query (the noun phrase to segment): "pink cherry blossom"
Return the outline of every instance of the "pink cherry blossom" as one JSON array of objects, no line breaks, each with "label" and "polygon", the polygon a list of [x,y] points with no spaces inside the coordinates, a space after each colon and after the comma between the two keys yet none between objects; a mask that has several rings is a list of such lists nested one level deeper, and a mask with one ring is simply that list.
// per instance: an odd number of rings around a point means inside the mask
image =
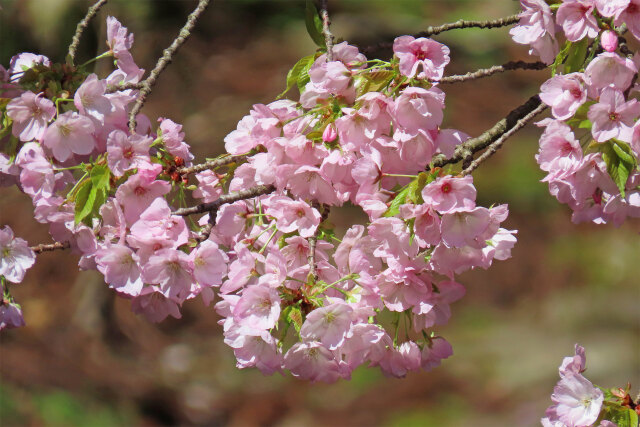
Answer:
[{"label": "pink cherry blossom", "polygon": [[109,135],[107,141],[107,159],[109,167],[115,176],[122,176],[128,170],[150,163],[149,150],[153,141],[151,137],[136,134],[130,135],[120,130],[114,130]]},{"label": "pink cherry blossom", "polygon": [[286,233],[297,231],[303,237],[311,237],[315,232],[320,223],[321,217],[320,213],[306,203],[301,201],[296,201],[284,196],[273,196],[268,203],[268,207],[265,212],[276,219],[276,223],[279,230]]},{"label": "pink cherry blossom", "polygon": [[341,94],[347,89],[352,82],[351,79],[351,73],[347,67],[340,61],[332,61],[330,62],[326,62],[310,70],[309,73],[310,79],[316,90],[324,91],[333,94]]},{"label": "pink cherry blossom", "polygon": [[189,256],[193,264],[193,275],[197,282],[205,286],[217,286],[221,284],[223,278],[227,273],[227,264],[229,261],[227,254],[221,250],[215,242],[208,240],[199,245]]},{"label": "pink cherry blossom", "polygon": [[25,324],[21,308],[19,305],[11,302],[0,301],[0,331],[25,326]]},{"label": "pink cherry blossom", "polygon": [[137,174],[130,176],[125,183],[119,186],[116,192],[116,198],[121,206],[123,206],[126,220],[128,224],[132,224],[140,218],[140,214],[146,210],[154,200],[166,194],[171,190],[169,182],[154,179],[161,169],[161,165],[154,165],[149,164],[140,166]]},{"label": "pink cherry blossom", "polygon": [[135,296],[139,295],[142,290],[143,284],[141,277],[139,262],[139,257],[129,247],[119,244],[114,244],[105,246],[97,251],[95,256],[97,268],[105,277],[105,281],[113,288],[128,295]]},{"label": "pink cherry blossom", "polygon": [[600,43],[601,41],[601,46],[605,51],[610,52],[616,52],[618,45],[618,35],[614,32],[610,30],[607,30],[602,33]]},{"label": "pink cherry blossom", "polygon": [[536,159],[542,170],[549,172],[568,169],[581,161],[583,156],[582,149],[579,142],[575,137],[569,126],[562,122],[558,121],[552,121],[546,128],[540,139],[540,147]]},{"label": "pink cherry blossom", "polygon": [[469,210],[475,207],[476,190],[473,184],[473,177],[469,175],[462,178],[457,178],[450,176],[441,177],[426,186],[422,191],[422,196],[426,204],[431,206],[442,214],[453,212],[460,210]]},{"label": "pink cherry blossom", "polygon": [[287,352],[284,359],[284,367],[291,372],[293,376],[313,382],[320,381],[328,383],[335,382],[340,376],[340,371],[337,362],[329,350],[321,344],[317,342],[300,342],[293,345]]},{"label": "pink cherry blossom", "polygon": [[425,89],[414,87],[409,87],[402,92],[400,96],[396,99],[393,109],[393,118],[398,125],[410,132],[415,132],[421,129],[424,130],[434,129],[442,123],[445,94],[438,88]]},{"label": "pink cherry blossom", "polygon": [[330,350],[334,350],[342,345],[351,325],[353,308],[344,303],[338,302],[313,310],[307,317],[299,333],[303,339],[311,341],[319,341]]},{"label": "pink cherry blossom", "polygon": [[425,344],[421,354],[421,365],[423,369],[428,371],[435,367],[439,366],[441,364],[441,360],[445,359],[453,355],[453,350],[449,342],[447,342],[443,337],[436,337],[431,339],[429,343]]},{"label": "pink cherry blossom", "polygon": [[[631,59],[621,57],[617,54],[613,52],[606,52],[597,56],[585,69],[585,80],[590,84],[590,91],[598,91],[609,86],[613,86],[620,91],[625,91],[630,85],[634,76],[638,71],[637,67]],[[596,98],[599,93],[590,94],[591,98]]]},{"label": "pink cherry blossom", "polygon": [[[459,211],[445,214],[442,216],[441,229],[442,241],[450,247],[477,246],[475,240],[478,236],[486,230],[489,225],[490,217],[488,209],[481,207],[477,207],[468,211]],[[484,240],[481,245],[485,245]]]},{"label": "pink cherry blossom", "polygon": [[163,320],[170,315],[179,320],[181,316],[177,303],[166,297],[155,287],[145,287],[140,295],[134,298],[131,303],[132,311],[137,314],[143,314],[149,321],[157,323]]},{"label": "pink cherry blossom", "polygon": [[153,252],[159,249],[166,248],[176,248],[188,242],[188,230],[185,222],[183,218],[179,216],[171,215],[171,211],[165,199],[161,198],[157,198],[139,215],[139,219],[131,226],[129,235],[126,241],[133,247],[142,249],[148,252]]},{"label": "pink cherry blossom", "polygon": [[511,29],[510,33],[514,41],[521,44],[531,44],[540,39],[547,33],[553,36],[555,33],[555,24],[552,12],[548,4],[543,0],[520,0],[523,11],[519,15],[519,21],[518,25]]},{"label": "pink cherry blossom", "polygon": [[159,286],[164,296],[176,302],[180,303],[185,300],[189,293],[194,280],[192,274],[193,270],[188,255],[179,250],[173,249],[161,249],[150,256],[143,268],[142,274],[143,280],[147,283],[155,284]]},{"label": "pink cherry blossom", "polygon": [[616,138],[626,142],[631,142],[631,132],[636,120],[640,114],[640,103],[635,99],[626,102],[623,94],[619,91],[613,88],[606,88],[602,92],[599,103],[593,105],[589,108],[588,117],[592,124],[592,133],[597,142],[603,142],[613,138]]},{"label": "pink cherry blossom", "polygon": [[93,122],[88,118],[77,113],[69,111],[59,116],[53,124],[47,128],[42,139],[45,146],[52,150],[54,157],[61,162],[65,161],[70,158],[73,154],[86,155],[91,153],[95,147],[95,142],[93,134],[95,130]]},{"label": "pink cherry blossom", "polygon": [[35,254],[29,247],[27,242],[23,239],[14,236],[12,229],[8,226],[0,230],[0,276],[4,276],[9,281],[15,283],[20,283],[24,278],[26,272],[35,262]]},{"label": "pink cherry blossom", "polygon": [[438,80],[443,76],[445,66],[450,62],[449,55],[450,51],[448,47],[431,39],[423,38],[416,39],[411,36],[402,36],[395,39],[393,46],[394,54],[399,58],[399,69],[402,75],[412,78]]},{"label": "pink cherry blossom", "polygon": [[111,114],[115,110],[109,99],[105,96],[106,86],[106,80],[99,80],[96,74],[90,74],[78,89],[75,94],[74,99],[74,103],[80,114],[86,115],[90,117],[100,124],[103,124],[107,115]]},{"label": "pink cherry blossom", "polygon": [[280,304],[281,300],[276,289],[270,287],[258,285],[253,285],[245,288],[233,311],[233,317],[235,322],[255,329],[266,330],[273,328],[276,324],[279,318],[281,309]]},{"label": "pink cherry blossom", "polygon": [[15,82],[19,81],[25,71],[34,67],[39,64],[48,67],[51,65],[49,58],[43,55],[39,55],[31,53],[25,52],[14,56],[10,59],[10,63],[8,71],[9,75],[11,76],[10,81]]},{"label": "pink cherry blossom", "polygon": [[162,140],[169,153],[174,156],[177,156],[188,162],[192,160],[193,156],[190,151],[190,147],[184,140],[185,135],[182,131],[182,125],[176,123],[169,119],[163,118],[159,118],[160,128],[162,135]]},{"label": "pink cherry blossom", "polygon": [[557,23],[562,26],[567,39],[573,42],[577,41],[585,37],[594,38],[598,35],[599,31],[598,24],[593,13],[595,6],[594,0],[565,0],[560,6],[557,12]]},{"label": "pink cherry blossom", "polygon": [[562,120],[568,119],[574,115],[579,107],[587,100],[587,93],[585,84],[582,73],[570,73],[572,74],[560,75],[553,77],[545,82],[541,87],[540,99],[552,108],[552,113],[555,118]]},{"label": "pink cherry blossom", "polygon": [[604,17],[614,17],[614,25],[620,27],[624,22],[631,33],[636,39],[640,40],[640,0],[595,0],[599,11]]},{"label": "pink cherry blossom", "polygon": [[585,369],[586,362],[585,349],[581,346],[575,343],[575,355],[564,358],[560,367],[559,368],[559,373],[561,377],[576,374],[581,374]]},{"label": "pink cherry blossom", "polygon": [[106,17],[107,29],[107,45],[116,58],[118,58],[124,54],[128,54],[128,50],[131,49],[134,39],[134,35],[129,33],[126,27],[123,27],[121,23],[115,18],[111,16]]},{"label": "pink cherry blossom", "polygon": [[52,120],[55,115],[56,111],[54,103],[40,95],[27,91],[18,97],[11,100],[6,106],[7,116],[13,120],[12,134],[25,142],[41,139],[47,127],[48,122]]},{"label": "pink cherry blossom", "polygon": [[551,398],[554,403],[547,411],[547,415],[552,420],[557,420],[571,426],[590,426],[597,420],[604,398],[602,391],[597,388],[588,380],[580,374],[572,374],[561,378],[555,388]]}]

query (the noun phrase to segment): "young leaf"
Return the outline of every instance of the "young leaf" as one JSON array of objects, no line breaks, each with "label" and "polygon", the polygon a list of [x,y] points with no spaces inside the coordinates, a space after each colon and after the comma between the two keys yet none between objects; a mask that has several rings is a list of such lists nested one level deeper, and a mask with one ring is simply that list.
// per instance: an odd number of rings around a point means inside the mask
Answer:
[{"label": "young leaf", "polygon": [[626,183],[631,172],[637,165],[635,159],[630,153],[630,149],[628,145],[616,140],[612,140],[598,145],[597,150],[602,153],[603,160],[607,166],[607,171],[617,186],[620,192],[622,197],[625,197],[625,189]]},{"label": "young leaf", "polygon": [[389,207],[382,216],[387,217],[393,217],[399,214],[399,207],[405,203],[408,195],[410,191],[410,184],[402,189],[395,197],[392,201]]},{"label": "young leaf", "polygon": [[299,307],[297,306],[290,306],[292,307],[287,316],[287,320],[292,324],[296,330],[296,331],[299,335],[301,327],[303,323],[302,313]]},{"label": "young leaf", "polygon": [[[309,80],[308,71],[315,59],[315,55],[310,55],[302,58],[290,69],[287,75],[286,84],[286,89],[281,93],[277,97],[277,99],[284,97],[289,90],[295,85],[299,85],[297,86],[300,87],[299,82],[305,78],[306,75],[307,83]],[[306,81],[302,87],[304,88]]]},{"label": "young leaf", "polygon": [[564,66],[563,73],[567,74],[578,71],[582,68],[586,57],[589,41],[586,37],[581,40],[571,45]]},{"label": "young leaf", "polygon": [[323,25],[318,12],[312,0],[306,0],[306,17],[305,22],[308,33],[316,45],[322,48],[326,47],[325,46],[325,39],[322,33],[323,29]]},{"label": "young leaf", "polygon": [[95,201],[96,195],[96,190],[92,185],[91,181],[86,181],[80,188],[77,193],[75,199],[75,223],[78,224],[86,217],[92,212]]}]

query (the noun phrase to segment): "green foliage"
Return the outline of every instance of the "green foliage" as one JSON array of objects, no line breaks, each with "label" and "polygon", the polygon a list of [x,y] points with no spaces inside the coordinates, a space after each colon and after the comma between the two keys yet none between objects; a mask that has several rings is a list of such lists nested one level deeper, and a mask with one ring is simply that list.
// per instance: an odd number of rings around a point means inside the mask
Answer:
[{"label": "green foliage", "polygon": [[83,221],[90,223],[91,218],[98,216],[99,209],[107,198],[110,187],[110,181],[111,173],[107,165],[94,165],[89,173],[89,179],[83,182],[77,191],[75,198],[75,222],[77,224]]},{"label": "green foliage", "polygon": [[624,407],[615,403],[605,401],[600,415],[599,420],[605,419],[616,423],[618,427],[638,427],[638,416],[636,412],[630,408]]},{"label": "green foliage", "polygon": [[288,71],[286,82],[286,89],[277,96],[277,100],[281,98],[296,84],[301,94],[305,86],[310,80],[308,72],[315,59],[315,54],[312,55],[309,55],[302,58]]},{"label": "green foliage", "polygon": [[636,160],[628,145],[618,140],[612,139],[613,140],[595,145],[597,151],[602,153],[603,160],[607,166],[607,171],[619,189],[622,197],[625,197],[625,189],[626,183],[631,172],[636,168],[637,164]]},{"label": "green foliage", "polygon": [[369,92],[379,92],[386,88],[397,75],[395,72],[388,70],[381,70],[368,73],[364,73],[359,76],[361,80],[360,84],[357,85],[358,89],[357,90],[359,96]]},{"label": "green foliage", "polygon": [[323,29],[323,25],[318,12],[312,0],[307,0],[306,5],[305,22],[307,31],[309,35],[316,45],[321,48],[325,48],[325,39],[322,33]]},{"label": "green foliage", "polygon": [[589,39],[586,37],[581,40],[575,43],[571,44],[565,61],[563,70],[564,74],[568,74],[574,72],[580,71],[583,67],[589,43]]}]

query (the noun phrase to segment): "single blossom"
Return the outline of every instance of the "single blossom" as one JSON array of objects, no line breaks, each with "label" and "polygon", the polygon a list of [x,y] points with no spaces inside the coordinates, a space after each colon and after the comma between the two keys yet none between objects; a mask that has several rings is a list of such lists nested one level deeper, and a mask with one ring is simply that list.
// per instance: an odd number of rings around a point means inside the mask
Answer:
[{"label": "single blossom", "polygon": [[565,0],[558,9],[556,18],[558,23],[562,28],[568,40],[575,42],[585,37],[594,38],[598,35],[599,31],[597,20],[593,14],[595,7],[594,0]]},{"label": "single blossom", "polygon": [[554,117],[561,120],[566,120],[574,116],[577,110],[587,99],[587,92],[582,73],[570,73],[572,74],[560,75],[553,77],[545,82],[541,87],[540,99],[546,104],[550,106]]},{"label": "single blossom", "polygon": [[450,176],[441,177],[426,186],[422,191],[422,197],[426,203],[442,214],[451,212],[469,210],[475,208],[476,189],[473,185],[473,179],[471,175],[461,178],[457,178]]},{"label": "single blossom", "polygon": [[151,137],[137,134],[130,135],[120,130],[114,130],[109,135],[107,141],[107,160],[109,167],[115,176],[121,176],[128,170],[150,163],[149,150],[153,141]]},{"label": "single blossom", "polygon": [[592,124],[592,133],[597,142],[603,142],[613,138],[617,138],[626,142],[631,142],[631,132],[636,120],[640,114],[640,103],[635,99],[625,102],[625,98],[621,91],[612,88],[606,88],[602,92],[599,103],[595,104],[590,107],[587,115]]},{"label": "single blossom", "polygon": [[10,329],[25,326],[25,324],[22,312],[20,305],[7,301],[0,301],[0,331],[6,329]]},{"label": "single blossom", "polygon": [[450,62],[449,55],[450,51],[448,47],[431,39],[423,38],[416,39],[411,36],[402,36],[395,39],[393,46],[394,54],[399,58],[399,69],[402,75],[412,78],[438,80],[442,78],[445,66]]},{"label": "single blossom", "polygon": [[26,272],[35,262],[35,254],[30,248],[25,240],[18,237],[14,237],[13,230],[8,226],[0,230],[0,276],[4,276],[9,281],[15,283],[20,283],[24,278]]},{"label": "single blossom", "polygon": [[95,140],[93,134],[95,130],[94,124],[90,119],[75,112],[70,111],[58,116],[53,124],[46,129],[43,138],[44,145],[50,149],[57,160],[63,162],[70,158],[73,154],[86,155],[91,153],[95,147]]},{"label": "single blossom", "polygon": [[40,140],[46,129],[48,122],[52,120],[56,112],[53,102],[41,95],[37,95],[32,92],[28,91],[18,97],[11,100],[6,106],[7,116],[13,120],[12,133],[22,141],[26,142],[34,140]]}]

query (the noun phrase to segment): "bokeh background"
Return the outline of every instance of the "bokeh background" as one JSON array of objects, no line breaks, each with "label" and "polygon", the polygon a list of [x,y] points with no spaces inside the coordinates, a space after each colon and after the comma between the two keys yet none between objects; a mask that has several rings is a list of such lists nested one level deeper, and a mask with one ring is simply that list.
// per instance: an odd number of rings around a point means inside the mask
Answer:
[{"label": "bokeh background", "polygon": [[[520,231],[512,259],[460,276],[468,295],[453,306],[452,322],[438,331],[453,344],[455,355],[431,373],[411,373],[404,379],[386,379],[376,369],[359,368],[350,380],[331,385],[311,384],[278,375],[265,377],[255,370],[237,370],[231,350],[223,344],[217,314],[197,301],[185,303],[182,320],[168,319],[157,326],[131,313],[129,301],[114,297],[96,272],[78,272],[76,257],[64,252],[42,254],[24,282],[11,290],[22,307],[28,326],[0,334],[0,424],[70,426],[168,425],[281,426],[367,425],[396,426],[537,426],[557,380],[557,367],[577,342],[587,348],[587,377],[601,386],[640,385],[640,222],[629,221],[622,227],[570,224],[570,212],[550,196],[534,159],[539,131],[531,125],[517,135],[475,174],[480,204],[508,203],[512,212],[505,226]],[[223,152],[223,138],[254,103],[269,103],[283,88],[287,70],[301,57],[314,51],[304,27],[304,1],[213,0],[191,38],[159,80],[143,111],[153,120],[166,116],[182,124],[197,159]],[[491,19],[517,13],[520,4],[510,0],[330,0],[334,34],[362,47],[458,19]],[[77,0],[0,0],[0,63],[7,67],[11,56],[24,50],[43,54],[62,62],[76,25],[91,3]],[[150,71],[163,48],[168,46],[197,2],[189,0],[110,0],[83,36],[78,57],[82,62],[105,50],[105,16],[114,15],[136,35],[132,52],[140,66]],[[518,71],[477,81],[443,87],[447,94],[446,124],[476,136],[534,93],[549,74],[545,71]],[[456,74],[516,59],[529,59],[525,48],[511,43],[507,29],[489,30],[471,29],[446,33],[435,38],[451,47],[452,61],[446,72]],[[49,241],[46,228],[32,220],[30,199],[13,188],[0,193],[0,221],[33,244]],[[355,214],[347,208],[331,219],[345,227]],[[109,64],[97,63],[96,72],[105,76]]]}]

